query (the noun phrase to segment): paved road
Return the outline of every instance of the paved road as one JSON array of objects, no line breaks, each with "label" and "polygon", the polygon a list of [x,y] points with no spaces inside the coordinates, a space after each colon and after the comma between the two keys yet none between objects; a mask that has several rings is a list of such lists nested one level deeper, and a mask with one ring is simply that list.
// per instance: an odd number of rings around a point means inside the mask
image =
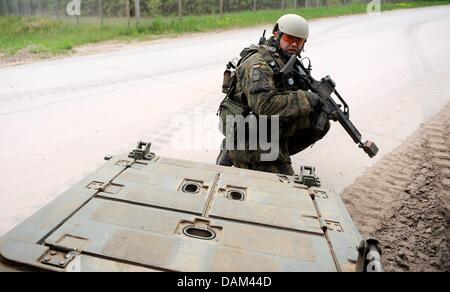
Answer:
[{"label": "paved road", "polygon": [[[139,139],[152,141],[154,151],[161,155],[213,163],[221,137],[217,129],[216,107],[222,96],[220,89],[224,64],[239,53],[242,47],[256,41],[264,27],[199,35],[127,46],[123,49],[94,55],[74,57],[0,69],[0,179],[0,236],[101,164],[104,154],[129,151]],[[323,181],[340,192],[384,155],[396,147],[425,121],[435,115],[450,99],[450,56],[450,6],[443,6],[383,13],[379,15],[362,15],[319,20],[311,22],[311,36],[305,52],[313,61],[313,68],[316,78],[329,73],[337,81],[339,90],[351,106],[351,118],[365,138],[375,140],[381,149],[377,158],[369,160],[336,123],[326,138],[294,158],[295,168],[301,163],[315,165]]]}]

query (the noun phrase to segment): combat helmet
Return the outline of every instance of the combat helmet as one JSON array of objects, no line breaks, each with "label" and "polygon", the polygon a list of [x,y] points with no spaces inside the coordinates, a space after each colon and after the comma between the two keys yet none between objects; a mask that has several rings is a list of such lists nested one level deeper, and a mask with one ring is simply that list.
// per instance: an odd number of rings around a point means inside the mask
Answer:
[{"label": "combat helmet", "polygon": [[280,31],[282,33],[288,34],[296,37],[301,38],[307,39],[309,35],[309,25],[307,21],[302,17],[298,15],[294,14],[285,14],[278,19],[274,27],[272,32]]}]

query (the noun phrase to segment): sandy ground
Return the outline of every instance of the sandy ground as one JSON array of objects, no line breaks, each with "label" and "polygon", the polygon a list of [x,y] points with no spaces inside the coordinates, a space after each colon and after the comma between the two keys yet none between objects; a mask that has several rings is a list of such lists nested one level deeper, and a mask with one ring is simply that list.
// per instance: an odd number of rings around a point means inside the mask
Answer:
[{"label": "sandy ground", "polygon": [[364,236],[371,236],[380,240],[384,252],[383,259],[387,271],[450,271],[450,127],[450,103],[438,115],[422,126],[400,146],[381,160],[365,175],[357,179],[354,184],[346,188],[342,196],[351,215]]}]

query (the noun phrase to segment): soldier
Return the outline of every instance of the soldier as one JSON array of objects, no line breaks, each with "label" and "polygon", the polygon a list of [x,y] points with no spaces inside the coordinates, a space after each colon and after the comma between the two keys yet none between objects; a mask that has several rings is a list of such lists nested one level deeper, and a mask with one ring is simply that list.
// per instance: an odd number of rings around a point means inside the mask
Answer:
[{"label": "soldier", "polygon": [[[315,113],[321,106],[320,98],[316,94],[309,91],[307,85],[300,76],[301,72],[294,72],[287,75],[281,74],[280,70],[293,54],[298,55],[302,52],[309,33],[309,26],[306,20],[299,15],[287,14],[279,18],[273,29],[273,36],[262,45],[252,46],[243,50],[233,78],[234,78],[227,95],[221,104],[219,109],[224,135],[226,127],[226,115],[251,115],[272,117],[276,115],[279,119],[279,136],[269,138],[278,143],[279,151],[278,157],[272,161],[262,161],[261,156],[263,152],[258,144],[257,150],[238,150],[234,148],[222,150],[217,160],[217,164],[231,166],[253,170],[293,175],[290,156],[300,152],[325,136],[329,129],[329,121],[323,132],[318,132],[311,128],[311,121]],[[222,149],[227,142],[224,138]],[[249,146],[249,141],[245,141],[245,145]]]}]

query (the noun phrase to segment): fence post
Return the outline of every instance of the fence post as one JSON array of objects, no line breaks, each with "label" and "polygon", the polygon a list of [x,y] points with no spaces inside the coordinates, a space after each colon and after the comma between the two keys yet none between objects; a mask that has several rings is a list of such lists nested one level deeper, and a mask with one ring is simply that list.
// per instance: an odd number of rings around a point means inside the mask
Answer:
[{"label": "fence post", "polygon": [[285,2],[286,1],[282,0],[281,5],[281,9],[284,10],[285,8]]},{"label": "fence post", "polygon": [[11,5],[6,2],[7,1],[4,1],[5,7],[5,15],[11,15]]},{"label": "fence post", "polygon": [[[81,17],[78,13],[75,17],[77,26],[81,25],[80,24],[80,17]],[[81,13],[81,7],[80,8],[80,15]],[[80,4],[81,5],[81,1]]]},{"label": "fence post", "polygon": [[31,5],[30,0],[26,0],[24,5],[25,7],[24,6],[25,13],[27,16],[31,16],[32,12],[31,9]]},{"label": "fence post", "polygon": [[102,0],[98,0],[98,5],[100,20],[102,27],[103,25],[104,20],[103,17],[103,11]]},{"label": "fence post", "polygon": [[2,13],[0,13],[0,15],[6,15],[4,16],[8,15],[7,10],[7,5],[6,1],[2,1]]},{"label": "fence post", "polygon": [[131,27],[130,18],[131,18],[130,11],[130,0],[125,0],[126,2],[126,9],[127,21],[128,29],[129,31]]},{"label": "fence post", "polygon": [[18,16],[23,16],[22,13],[21,1],[20,0],[16,0],[15,3],[16,3],[15,8],[17,17]]},{"label": "fence post", "polygon": [[55,0],[55,14],[58,20],[60,20],[59,15],[59,0]]},{"label": "fence post", "polygon": [[223,16],[223,0],[220,0],[220,15]]},{"label": "fence post", "polygon": [[256,0],[253,0],[253,12],[256,12]]},{"label": "fence post", "polygon": [[136,25],[139,25],[140,23],[141,16],[140,11],[140,0],[135,0],[135,11]]},{"label": "fence post", "polygon": [[31,0],[29,0],[28,3],[28,7],[29,15],[32,16],[34,11],[33,10],[34,6],[33,8],[33,4]]},{"label": "fence post", "polygon": [[182,19],[182,0],[178,0],[178,6],[179,10],[178,8],[179,12],[178,10],[179,21],[183,20]]},{"label": "fence post", "polygon": [[26,12],[24,8],[24,6],[22,2],[22,0],[18,0],[19,4],[19,12],[22,16],[26,16]]},{"label": "fence post", "polygon": [[[294,3],[294,7],[296,10],[297,7],[297,3],[298,5],[297,0],[295,0]],[[306,1],[307,0],[305,0],[305,1]]]},{"label": "fence post", "polygon": [[20,15],[17,13],[19,13],[18,6],[18,1],[14,1],[14,3],[11,10],[12,13],[11,14],[16,16]]},{"label": "fence post", "polygon": [[38,3],[38,7],[40,16],[42,17],[43,16],[42,1],[43,0],[39,0]]}]

